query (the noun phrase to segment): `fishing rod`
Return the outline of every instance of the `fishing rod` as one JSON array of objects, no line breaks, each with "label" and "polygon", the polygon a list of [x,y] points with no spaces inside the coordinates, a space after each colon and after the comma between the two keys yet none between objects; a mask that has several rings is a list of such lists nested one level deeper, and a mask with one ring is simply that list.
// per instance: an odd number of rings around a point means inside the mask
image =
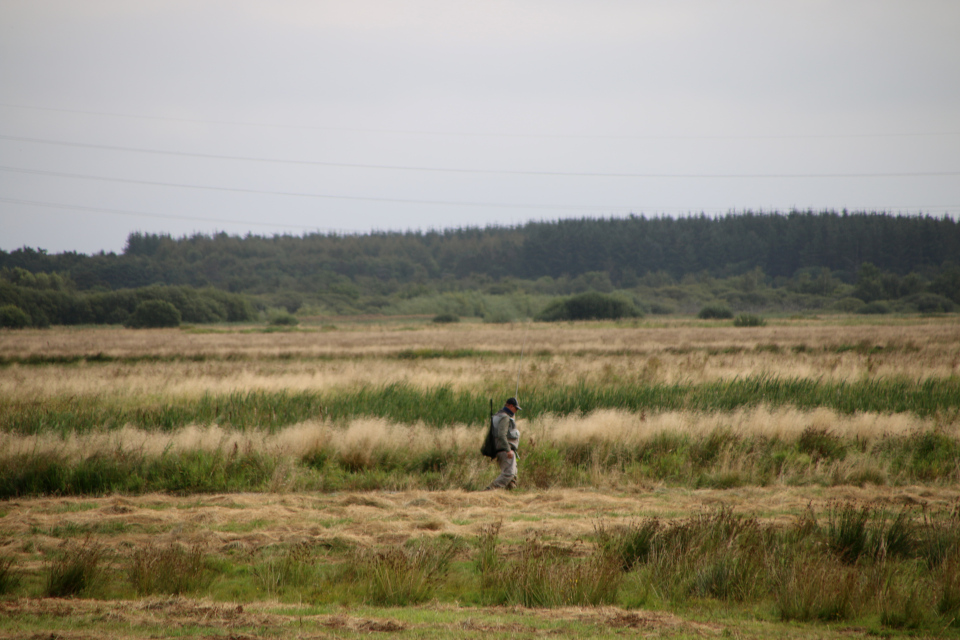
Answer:
[{"label": "fishing rod", "polygon": [[525,344],[526,336],[525,336],[522,344],[520,358],[518,368],[516,387],[515,393],[513,397],[519,402],[519,388],[521,371],[522,365],[523,355]]}]

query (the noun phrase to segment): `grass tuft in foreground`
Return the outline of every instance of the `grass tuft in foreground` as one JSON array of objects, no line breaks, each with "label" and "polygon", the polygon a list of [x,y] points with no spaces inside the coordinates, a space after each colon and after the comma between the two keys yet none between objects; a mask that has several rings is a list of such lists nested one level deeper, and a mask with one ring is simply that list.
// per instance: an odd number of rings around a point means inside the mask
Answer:
[{"label": "grass tuft in foreground", "polygon": [[88,594],[101,586],[105,578],[105,549],[98,544],[87,541],[80,545],[71,545],[66,547],[55,557],[49,563],[44,593],[48,597],[68,597]]},{"label": "grass tuft in foreground", "polygon": [[133,554],[129,571],[130,580],[137,593],[141,595],[161,594],[178,595],[196,590],[203,584],[206,573],[204,553],[199,547],[188,548],[175,544],[164,546],[152,546],[139,549]]}]

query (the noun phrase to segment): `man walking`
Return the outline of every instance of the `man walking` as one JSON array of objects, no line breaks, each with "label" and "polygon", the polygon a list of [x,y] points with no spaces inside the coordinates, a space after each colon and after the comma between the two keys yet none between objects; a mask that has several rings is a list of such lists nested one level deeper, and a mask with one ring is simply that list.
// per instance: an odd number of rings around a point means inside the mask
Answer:
[{"label": "man walking", "polygon": [[496,448],[496,458],[501,470],[500,474],[486,489],[488,490],[502,488],[510,490],[517,487],[517,464],[520,433],[517,429],[514,417],[517,411],[521,409],[518,405],[516,398],[511,397],[507,399],[503,408],[493,416],[490,428]]}]

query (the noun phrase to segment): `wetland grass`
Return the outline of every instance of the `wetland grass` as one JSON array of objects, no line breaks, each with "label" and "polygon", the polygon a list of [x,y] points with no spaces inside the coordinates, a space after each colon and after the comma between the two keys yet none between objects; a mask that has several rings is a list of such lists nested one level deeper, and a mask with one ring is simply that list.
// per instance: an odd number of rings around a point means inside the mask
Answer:
[{"label": "wetland grass", "polygon": [[[0,399],[0,431],[17,434],[80,433],[129,425],[148,430],[171,431],[193,424],[230,426],[236,429],[275,429],[319,418],[336,424],[362,417],[377,417],[400,423],[422,423],[437,427],[484,422],[490,395],[443,386],[422,388],[400,383],[382,386],[325,392],[254,391],[222,395],[204,394],[196,398],[176,398],[132,404],[128,401],[93,396],[52,398],[32,401]],[[699,384],[626,384],[531,387],[526,390],[525,418],[533,419],[546,414],[564,415],[583,414],[607,408],[637,413],[674,411],[707,412],[726,412],[763,405],[794,407],[805,410],[827,408],[843,414],[869,413],[907,413],[923,417],[960,410],[960,376],[911,382],[899,379],[867,379],[854,382],[772,378],[762,376]]]}]

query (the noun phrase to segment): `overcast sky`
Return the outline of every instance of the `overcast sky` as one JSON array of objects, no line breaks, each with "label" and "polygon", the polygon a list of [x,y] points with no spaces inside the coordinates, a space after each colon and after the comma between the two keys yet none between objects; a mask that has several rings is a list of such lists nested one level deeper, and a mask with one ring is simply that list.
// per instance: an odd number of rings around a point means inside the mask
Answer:
[{"label": "overcast sky", "polygon": [[0,0],[0,250],[29,246],[54,251],[121,251],[130,232],[259,234],[453,228],[588,216],[719,214],[731,211],[843,208],[960,216],[960,1],[880,1],[560,0],[400,1]]}]

